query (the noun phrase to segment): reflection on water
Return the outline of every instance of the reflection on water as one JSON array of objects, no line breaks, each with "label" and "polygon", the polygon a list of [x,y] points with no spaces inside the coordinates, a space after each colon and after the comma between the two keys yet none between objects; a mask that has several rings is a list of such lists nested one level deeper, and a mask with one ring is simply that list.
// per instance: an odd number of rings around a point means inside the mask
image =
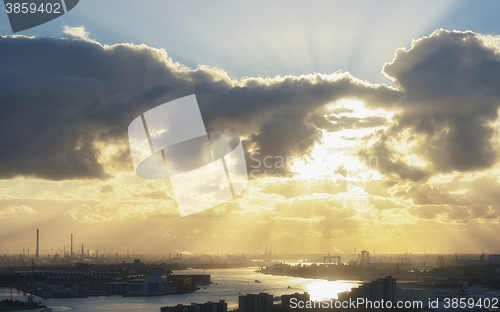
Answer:
[{"label": "reflection on water", "polygon": [[358,283],[351,281],[330,281],[321,280],[317,281],[308,281],[305,286],[306,290],[310,293],[311,300],[318,301],[325,299],[331,299],[329,298],[337,299],[340,292],[350,291],[354,287],[358,286]]},{"label": "reflection on water", "polygon": [[[353,281],[329,281],[280,276],[264,275],[254,272],[256,268],[233,268],[231,269],[220,269],[206,270],[205,274],[210,274],[214,284],[204,287],[194,293],[181,295],[175,295],[156,297],[123,297],[119,296],[82,298],[76,299],[41,299],[42,303],[50,307],[55,311],[100,311],[104,312],[115,311],[125,311],[158,312],[161,306],[181,304],[200,303],[224,299],[228,304],[228,309],[237,308],[239,294],[266,292],[277,296],[306,291],[310,293],[312,300],[321,300],[325,298],[337,298],[338,293],[356,287],[361,282]],[[19,291],[13,289],[13,300],[26,300],[26,295]],[[10,288],[0,288],[0,299],[10,298]],[[174,274],[202,274],[202,271],[192,270],[174,271]],[[254,283],[257,278],[262,283]]]}]

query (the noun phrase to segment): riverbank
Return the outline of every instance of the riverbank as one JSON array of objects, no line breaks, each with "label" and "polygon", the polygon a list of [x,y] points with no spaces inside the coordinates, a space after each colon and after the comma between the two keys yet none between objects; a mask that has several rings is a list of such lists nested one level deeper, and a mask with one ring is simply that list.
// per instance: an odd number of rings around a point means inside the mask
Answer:
[{"label": "riverbank", "polygon": [[68,293],[61,294],[57,294],[51,293],[50,295],[43,293],[41,293],[25,288],[15,285],[10,285],[9,287],[29,294],[43,299],[64,298],[88,298],[88,296],[82,295],[72,295]]},{"label": "riverbank", "polygon": [[26,310],[41,309],[46,307],[45,305],[41,305],[35,302],[24,302],[17,300],[16,300],[5,299],[0,301],[0,311],[17,311]]}]

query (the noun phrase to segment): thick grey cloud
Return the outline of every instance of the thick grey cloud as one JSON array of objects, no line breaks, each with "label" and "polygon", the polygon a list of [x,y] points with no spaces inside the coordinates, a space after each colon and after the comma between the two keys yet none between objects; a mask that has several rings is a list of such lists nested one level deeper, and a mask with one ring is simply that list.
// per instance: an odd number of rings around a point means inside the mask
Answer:
[{"label": "thick grey cloud", "polygon": [[[127,144],[127,126],[139,114],[162,103],[191,94],[196,93],[208,132],[229,130],[246,137],[245,146],[259,152],[262,157],[304,155],[320,137],[321,127],[310,120],[310,116],[327,104],[341,98],[354,98],[362,100],[372,107],[386,107],[394,105],[401,93],[386,86],[373,85],[356,79],[348,74],[299,76],[271,79],[249,78],[238,81],[231,80],[225,72],[203,67],[188,69],[168,58],[165,52],[148,47],[126,44],[104,46],[90,40],[75,39],[9,37],[0,37],[0,102],[3,110],[0,118],[0,178],[27,176],[55,180],[86,178],[107,178],[106,166],[99,159],[100,151],[95,142]],[[125,167],[131,168],[127,149],[114,158]]]},{"label": "thick grey cloud", "polygon": [[497,158],[493,140],[494,129],[491,123],[497,119],[500,102],[500,55],[494,45],[488,43],[488,38],[472,32],[457,32],[438,30],[430,36],[414,41],[410,50],[399,49],[391,63],[385,65],[383,71],[405,93],[398,106],[401,113],[396,119],[396,124],[387,131],[385,136],[374,146],[374,150],[391,156],[391,149],[387,142],[387,137],[403,139],[400,134],[407,130],[425,140],[414,152],[430,164],[425,169],[413,167],[397,159],[381,162],[381,169],[387,173],[396,173],[402,178],[416,180],[425,179],[432,172],[470,171],[490,168]]}]

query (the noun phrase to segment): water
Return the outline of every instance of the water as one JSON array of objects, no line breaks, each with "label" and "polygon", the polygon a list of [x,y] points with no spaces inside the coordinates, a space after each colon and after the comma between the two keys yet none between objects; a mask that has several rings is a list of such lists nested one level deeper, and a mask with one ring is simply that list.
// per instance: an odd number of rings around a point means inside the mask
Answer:
[{"label": "water", "polygon": [[[254,272],[257,268],[233,268],[229,269],[218,269],[206,270],[205,274],[210,274],[213,284],[199,289],[195,293],[154,297],[123,297],[119,296],[79,298],[75,299],[60,298],[54,299],[44,299],[34,298],[56,311],[103,311],[158,312],[162,306],[170,306],[178,304],[203,303],[209,301],[217,301],[222,299],[226,301],[229,309],[237,308],[239,294],[266,292],[277,296],[306,291],[310,293],[312,300],[320,300],[324,298],[336,298],[338,293],[359,285],[360,281],[331,281],[267,275]],[[13,299],[27,301],[27,294],[13,289]],[[0,288],[0,299],[10,298],[10,288]],[[174,271],[175,274],[202,274],[202,271],[194,270]],[[255,283],[256,278],[262,283]],[[22,310],[28,312],[37,310]]]}]

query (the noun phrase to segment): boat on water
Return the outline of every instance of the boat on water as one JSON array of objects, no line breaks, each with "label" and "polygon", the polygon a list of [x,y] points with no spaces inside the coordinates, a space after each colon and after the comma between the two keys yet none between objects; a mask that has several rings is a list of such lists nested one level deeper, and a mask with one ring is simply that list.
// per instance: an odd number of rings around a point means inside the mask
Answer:
[{"label": "boat on water", "polygon": [[256,279],[254,282],[256,283],[260,283],[262,282]]}]

